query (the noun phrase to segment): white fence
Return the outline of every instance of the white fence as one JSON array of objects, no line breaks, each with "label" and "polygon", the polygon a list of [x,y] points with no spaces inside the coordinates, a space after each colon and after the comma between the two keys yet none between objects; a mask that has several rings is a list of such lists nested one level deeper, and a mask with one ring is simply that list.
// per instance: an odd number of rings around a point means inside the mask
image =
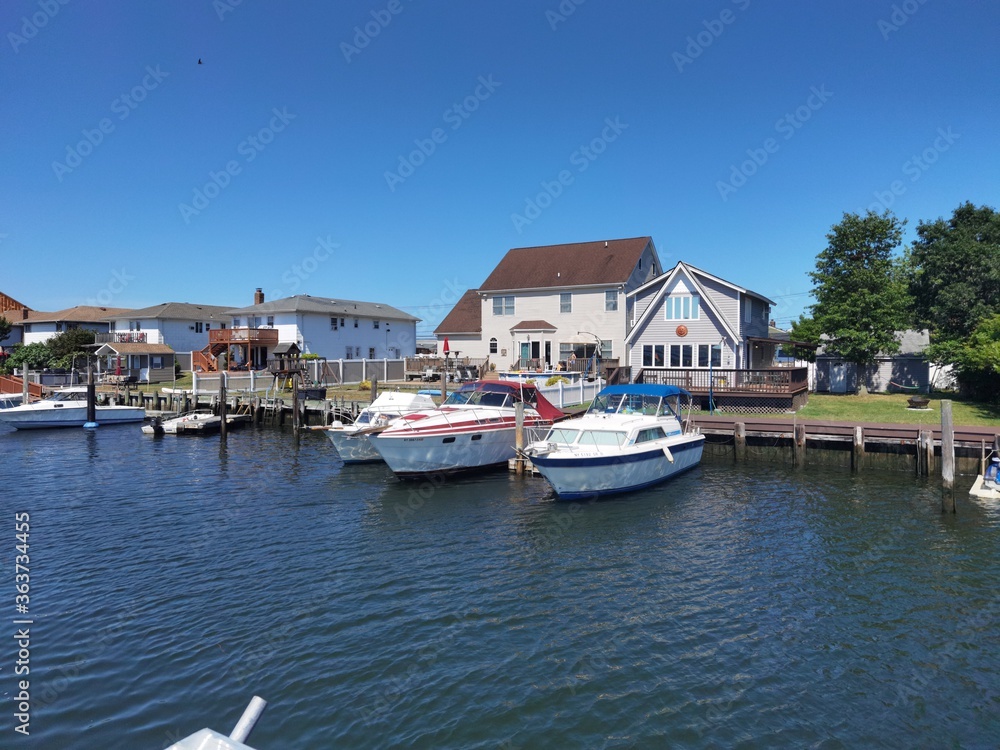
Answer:
[{"label": "white fence", "polygon": [[540,386],[536,384],[536,388],[546,399],[559,408],[578,405],[590,402],[604,386],[603,378],[589,382],[581,378],[575,383],[566,383],[560,382],[551,386]]}]

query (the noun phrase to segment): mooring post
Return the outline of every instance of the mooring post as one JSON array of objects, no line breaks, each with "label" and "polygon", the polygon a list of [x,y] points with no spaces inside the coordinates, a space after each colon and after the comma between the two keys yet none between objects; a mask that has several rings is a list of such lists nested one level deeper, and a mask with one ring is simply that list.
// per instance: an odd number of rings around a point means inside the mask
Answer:
[{"label": "mooring post", "polygon": [[864,446],[863,427],[860,425],[855,425],[853,433],[852,458],[851,468],[853,472],[860,472],[865,450]]},{"label": "mooring post", "polygon": [[931,471],[931,462],[933,451],[933,440],[932,433],[928,430],[919,430],[918,435],[916,449],[916,464],[917,476],[929,476]]},{"label": "mooring post", "polygon": [[524,402],[519,402],[515,404],[515,447],[516,451],[515,462],[515,473],[519,475],[523,474],[524,468],[524,460],[522,452],[524,447]]},{"label": "mooring post", "polygon": [[29,380],[30,372],[27,366],[22,365],[21,371],[22,385],[22,404],[26,404],[30,403],[29,396]]},{"label": "mooring post", "polygon": [[218,396],[219,400],[220,432],[221,439],[225,440],[227,436],[227,410],[228,402],[226,390],[226,374],[220,371],[219,386],[219,392]]},{"label": "mooring post", "polygon": [[793,449],[795,466],[801,468],[805,467],[806,441],[806,437],[805,426],[801,424],[795,424],[793,431]]},{"label": "mooring post", "polygon": [[371,381],[371,395],[370,393],[371,401],[374,402],[378,395],[378,378],[374,377]]},{"label": "mooring post", "polygon": [[293,432],[297,438],[300,431],[300,423],[299,384],[298,373],[292,374],[292,392]]},{"label": "mooring post", "polygon": [[746,440],[746,425],[742,422],[736,422],[734,425],[734,453],[736,462],[744,462],[746,459],[746,451],[747,447]]},{"label": "mooring post", "polygon": [[946,399],[941,401],[942,434],[941,447],[942,480],[944,488],[942,512],[956,513],[954,490],[955,454],[953,424],[952,401]]}]

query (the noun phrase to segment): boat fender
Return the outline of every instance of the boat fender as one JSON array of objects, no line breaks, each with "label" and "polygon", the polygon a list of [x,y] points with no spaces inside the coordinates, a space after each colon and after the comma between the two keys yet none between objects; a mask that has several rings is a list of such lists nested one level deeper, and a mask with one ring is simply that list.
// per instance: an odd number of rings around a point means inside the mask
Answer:
[{"label": "boat fender", "polygon": [[665,456],[670,463],[674,463],[674,458],[668,446],[663,446],[662,450]]}]

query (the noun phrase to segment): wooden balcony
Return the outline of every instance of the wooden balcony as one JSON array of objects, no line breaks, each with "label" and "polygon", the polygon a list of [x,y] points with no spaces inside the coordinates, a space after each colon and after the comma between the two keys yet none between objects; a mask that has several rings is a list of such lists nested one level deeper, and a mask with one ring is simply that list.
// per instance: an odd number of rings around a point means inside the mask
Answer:
[{"label": "wooden balcony", "polygon": [[277,345],[279,340],[278,330],[273,328],[227,328],[223,329],[209,329],[209,346],[237,344],[270,347]]},{"label": "wooden balcony", "polygon": [[115,331],[106,333],[97,333],[95,336],[95,344],[101,344],[127,343],[156,344],[164,343],[161,335],[159,331]]}]

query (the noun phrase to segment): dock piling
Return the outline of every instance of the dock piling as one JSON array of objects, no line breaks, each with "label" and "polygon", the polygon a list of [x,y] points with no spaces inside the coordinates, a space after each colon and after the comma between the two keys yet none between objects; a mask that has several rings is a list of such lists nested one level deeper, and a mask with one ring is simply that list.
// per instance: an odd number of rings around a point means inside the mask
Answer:
[{"label": "dock piling", "polygon": [[941,444],[942,481],[944,491],[942,512],[956,513],[954,492],[955,454],[952,403],[949,399],[941,400],[942,437]]},{"label": "dock piling", "polygon": [[853,432],[852,455],[851,470],[856,473],[860,471],[865,452],[863,429],[861,425],[855,425]]},{"label": "dock piling", "polygon": [[746,424],[742,422],[738,422],[734,424],[734,454],[736,462],[745,462],[747,450],[746,433]]}]

